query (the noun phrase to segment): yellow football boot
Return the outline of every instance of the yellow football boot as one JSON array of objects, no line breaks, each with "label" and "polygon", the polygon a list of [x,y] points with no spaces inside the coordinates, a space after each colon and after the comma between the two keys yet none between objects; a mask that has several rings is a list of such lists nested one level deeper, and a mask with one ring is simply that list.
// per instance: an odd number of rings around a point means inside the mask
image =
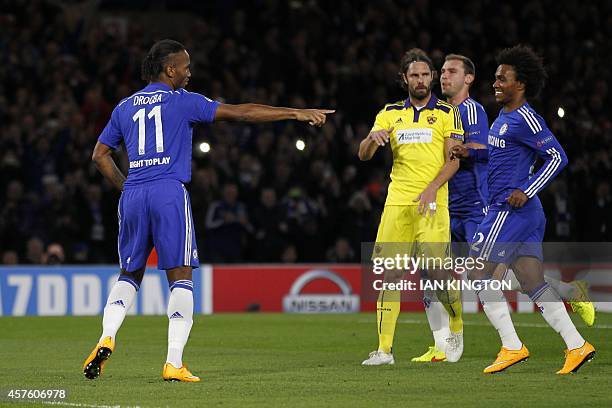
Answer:
[{"label": "yellow football boot", "polygon": [[594,325],[595,319],[595,308],[589,297],[587,285],[584,281],[574,281],[569,284],[575,287],[576,295],[569,303],[573,311],[579,315],[589,328]]},{"label": "yellow football boot", "polygon": [[510,350],[504,347],[502,347],[495,361],[484,369],[483,373],[495,373],[500,372],[522,361],[526,361],[529,357],[529,352],[527,348],[523,345],[520,350]]},{"label": "yellow football boot", "polygon": [[94,379],[101,375],[106,362],[114,350],[114,340],[109,336],[98,343],[83,364],[83,371],[86,378],[90,379]]},{"label": "yellow football boot", "polygon": [[171,363],[166,363],[163,368],[163,372],[162,376],[165,381],[195,382],[201,382],[200,378],[194,375],[188,370],[186,366],[179,368],[175,368]]},{"label": "yellow football boot", "polygon": [[430,346],[427,352],[422,355],[418,357],[415,357],[410,360],[413,362],[442,362],[446,360],[446,356],[444,352],[439,350],[434,346]]},{"label": "yellow football boot", "polygon": [[595,348],[589,343],[586,340],[582,347],[570,350],[565,349],[565,362],[563,368],[556,373],[558,374],[565,374],[576,373],[581,366],[585,363],[592,360],[595,354]]}]

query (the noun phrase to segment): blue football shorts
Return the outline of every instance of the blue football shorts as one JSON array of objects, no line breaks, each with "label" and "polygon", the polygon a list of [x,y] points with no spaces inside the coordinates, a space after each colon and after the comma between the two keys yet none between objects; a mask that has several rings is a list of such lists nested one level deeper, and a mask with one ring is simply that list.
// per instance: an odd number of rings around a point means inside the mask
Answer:
[{"label": "blue football shorts", "polygon": [[463,257],[469,253],[469,246],[476,233],[478,227],[484,217],[484,212],[480,214],[451,215],[450,223],[451,229],[451,246],[453,255]]},{"label": "blue football shorts", "polygon": [[484,212],[483,214],[477,215],[470,214],[465,216],[451,216],[451,238],[453,242],[471,242],[475,235],[478,227],[484,218]]},{"label": "blue football shorts", "polygon": [[470,247],[470,256],[481,257],[488,262],[510,264],[518,257],[527,256],[534,257],[543,260],[542,243],[544,236],[546,221],[542,208],[515,209],[505,205],[501,207],[491,207],[476,231]]},{"label": "blue football shorts", "polygon": [[182,266],[198,267],[199,263],[189,194],[181,182],[174,180],[158,180],[134,186],[126,187],[121,195],[118,208],[119,229],[118,246],[120,267],[129,272],[135,271],[145,266],[148,257],[154,245],[158,255],[158,268],[164,270]]}]

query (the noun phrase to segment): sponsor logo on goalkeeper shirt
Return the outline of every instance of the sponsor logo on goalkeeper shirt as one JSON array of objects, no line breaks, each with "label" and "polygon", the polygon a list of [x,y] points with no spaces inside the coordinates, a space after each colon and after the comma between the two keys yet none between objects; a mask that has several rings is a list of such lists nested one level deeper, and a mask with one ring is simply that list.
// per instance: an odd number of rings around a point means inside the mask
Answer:
[{"label": "sponsor logo on goalkeeper shirt", "polygon": [[426,143],[431,143],[433,136],[433,130],[430,128],[418,128],[414,129],[404,129],[396,131],[397,144],[403,144]]}]

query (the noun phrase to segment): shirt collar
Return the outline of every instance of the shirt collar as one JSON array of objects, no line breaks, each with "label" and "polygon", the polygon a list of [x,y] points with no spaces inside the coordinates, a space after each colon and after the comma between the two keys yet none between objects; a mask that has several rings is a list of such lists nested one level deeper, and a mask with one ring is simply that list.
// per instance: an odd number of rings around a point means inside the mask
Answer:
[{"label": "shirt collar", "polygon": [[157,91],[162,90],[170,92],[174,90],[169,85],[159,82],[155,82],[147,85],[145,88],[148,91]]},{"label": "shirt collar", "polygon": [[[432,92],[431,94],[431,98],[430,99],[424,108],[427,109],[433,110],[437,104],[438,100],[437,96]],[[411,106],[410,102],[410,98],[406,98],[404,105],[404,108],[407,108]]]}]

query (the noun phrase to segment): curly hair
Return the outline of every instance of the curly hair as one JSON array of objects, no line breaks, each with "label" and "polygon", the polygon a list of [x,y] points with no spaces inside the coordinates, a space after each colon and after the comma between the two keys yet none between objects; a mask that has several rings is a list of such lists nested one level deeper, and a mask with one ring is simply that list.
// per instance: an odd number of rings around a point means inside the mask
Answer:
[{"label": "curly hair", "polygon": [[152,46],[142,63],[141,70],[141,76],[144,81],[153,81],[158,79],[159,75],[163,70],[165,65],[168,61],[170,55],[182,51],[186,49],[183,44],[171,39],[165,39],[157,42]]},{"label": "curly hair", "polygon": [[497,55],[496,60],[498,65],[507,65],[512,66],[516,74],[516,79],[525,85],[525,96],[528,98],[534,98],[539,95],[545,84],[547,77],[546,71],[541,57],[534,52],[529,46],[518,45],[513,47],[504,49]]},{"label": "curly hair", "polygon": [[407,71],[413,62],[423,62],[427,64],[430,69],[432,73],[432,77],[435,81],[436,77],[436,71],[433,63],[431,59],[422,49],[418,48],[412,48],[404,53],[404,54],[400,61],[400,72],[398,73],[400,85],[404,90],[408,90],[408,87],[403,80],[403,76]]}]

